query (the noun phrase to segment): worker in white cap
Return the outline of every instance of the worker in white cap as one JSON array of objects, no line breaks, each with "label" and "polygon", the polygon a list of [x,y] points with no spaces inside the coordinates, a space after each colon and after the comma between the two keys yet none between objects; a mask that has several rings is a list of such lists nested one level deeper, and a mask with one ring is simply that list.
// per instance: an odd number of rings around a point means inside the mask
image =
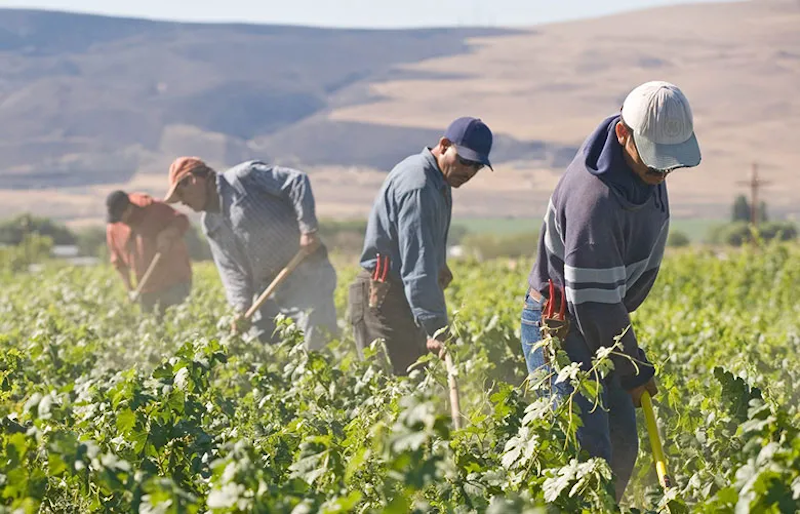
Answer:
[{"label": "worker in white cap", "polygon": [[[670,213],[665,178],[676,169],[698,166],[701,158],[689,102],[678,87],[666,82],[648,82],[634,89],[624,101],[621,112],[607,118],[588,137],[558,183],[547,208],[535,261],[526,285],[527,293],[521,321],[521,341],[529,373],[551,373],[552,345],[541,344],[547,333],[556,336],[571,360],[587,371],[598,349],[618,346],[611,358],[615,369],[603,379],[599,406],[577,393],[574,398],[581,411],[582,425],[577,432],[580,444],[590,455],[607,459],[615,476],[617,499],[621,498],[633,470],[638,450],[635,410],[644,391],[655,394],[654,369],[639,346],[629,315],[645,301],[658,274],[668,234]],[[556,404],[572,395],[572,386],[551,376],[546,393],[553,396]]]}]

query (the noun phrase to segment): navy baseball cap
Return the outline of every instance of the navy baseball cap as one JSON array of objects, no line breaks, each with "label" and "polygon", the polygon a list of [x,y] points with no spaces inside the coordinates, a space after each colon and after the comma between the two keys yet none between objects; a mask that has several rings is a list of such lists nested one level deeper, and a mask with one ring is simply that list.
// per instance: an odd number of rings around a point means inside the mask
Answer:
[{"label": "navy baseball cap", "polygon": [[443,136],[456,145],[456,149],[459,156],[465,159],[482,163],[493,170],[492,166],[489,160],[489,155],[493,140],[493,136],[489,127],[478,118],[468,117],[461,117],[452,122]]}]

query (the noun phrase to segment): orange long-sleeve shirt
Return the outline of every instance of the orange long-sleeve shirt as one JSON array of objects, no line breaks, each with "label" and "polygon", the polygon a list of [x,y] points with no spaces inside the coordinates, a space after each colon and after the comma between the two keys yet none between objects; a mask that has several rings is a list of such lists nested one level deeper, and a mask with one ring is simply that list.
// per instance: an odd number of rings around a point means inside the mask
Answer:
[{"label": "orange long-sleeve shirt", "polygon": [[[157,252],[157,235],[169,226],[175,226],[182,236],[190,226],[188,218],[165,203],[155,200],[147,194],[129,193],[131,203],[141,208],[134,213],[128,225],[120,222],[107,224],[107,240],[111,264],[120,269],[132,269],[139,282]],[[182,237],[174,242],[167,253],[163,255],[141,293],[148,293],[161,291],[179,283],[191,281],[192,276],[191,265],[187,247]]]}]

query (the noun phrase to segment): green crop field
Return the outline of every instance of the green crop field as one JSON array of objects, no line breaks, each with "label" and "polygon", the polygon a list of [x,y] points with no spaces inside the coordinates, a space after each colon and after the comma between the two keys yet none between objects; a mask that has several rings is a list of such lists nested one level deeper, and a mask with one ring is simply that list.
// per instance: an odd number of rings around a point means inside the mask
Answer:
[{"label": "green crop field", "polygon": [[[120,282],[110,267],[62,268],[51,265],[38,274],[4,274],[0,297],[0,512],[269,513],[452,513],[617,512],[609,466],[580,452],[575,441],[576,413],[569,402],[554,407],[537,396],[526,376],[519,340],[520,312],[530,261],[452,262],[455,279],[447,294],[457,337],[449,346],[458,371],[463,428],[452,428],[444,364],[431,356],[426,369],[406,378],[389,377],[378,352],[369,350],[366,361],[357,360],[349,330],[322,352],[307,354],[291,324],[281,324],[283,344],[267,346],[227,334],[230,317],[216,271],[210,263],[195,265],[195,286],[189,303],[171,309],[162,323],[129,306]],[[694,248],[669,254],[649,299],[633,317],[634,329],[657,369],[660,391],[654,401],[674,487],[664,494],[657,483],[646,430],[639,413],[640,448],[637,469],[622,504],[622,512],[780,513],[800,511],[800,301],[800,247],[785,245],[714,252]],[[556,364],[560,375],[589,397],[598,394],[594,375]],[[343,320],[346,288],[357,269],[350,263],[339,266],[338,309]],[[610,372],[607,352],[601,352],[595,366],[599,373]]]}]

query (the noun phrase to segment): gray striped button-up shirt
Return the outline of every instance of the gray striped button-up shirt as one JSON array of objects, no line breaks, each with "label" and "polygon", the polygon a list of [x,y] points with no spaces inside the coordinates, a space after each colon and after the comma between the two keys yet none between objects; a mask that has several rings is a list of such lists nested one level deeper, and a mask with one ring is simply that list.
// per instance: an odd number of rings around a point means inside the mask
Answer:
[{"label": "gray striped button-up shirt", "polygon": [[308,176],[301,171],[270,165],[257,161],[248,161],[217,175],[217,190],[220,202],[219,212],[205,212],[202,217],[203,230],[208,240],[230,304],[239,312],[245,311],[251,304],[260,287],[270,282],[298,251],[301,232],[308,233],[317,230],[314,199]]}]

